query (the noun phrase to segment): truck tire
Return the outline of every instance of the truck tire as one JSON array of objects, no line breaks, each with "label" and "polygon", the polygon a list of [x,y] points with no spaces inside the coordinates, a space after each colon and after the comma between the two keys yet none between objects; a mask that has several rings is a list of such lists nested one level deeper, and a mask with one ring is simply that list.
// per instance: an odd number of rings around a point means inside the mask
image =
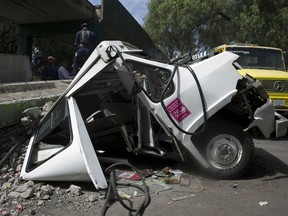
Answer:
[{"label": "truck tire", "polygon": [[254,153],[254,144],[252,139],[248,133],[243,131],[243,127],[233,122],[222,120],[217,120],[219,121],[208,122],[205,131],[199,135],[193,136],[191,141],[196,145],[200,152],[207,161],[209,165],[208,174],[209,176],[214,178],[229,179],[236,178],[242,175],[249,167],[252,161]]}]

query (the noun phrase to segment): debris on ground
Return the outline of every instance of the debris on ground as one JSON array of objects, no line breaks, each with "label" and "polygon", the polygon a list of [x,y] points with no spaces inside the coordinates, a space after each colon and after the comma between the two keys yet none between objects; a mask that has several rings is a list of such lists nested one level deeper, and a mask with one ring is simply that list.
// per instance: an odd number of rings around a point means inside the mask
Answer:
[{"label": "debris on ground", "polygon": [[13,154],[22,144],[27,137],[31,134],[35,127],[43,116],[48,112],[53,103],[52,101],[48,101],[43,107],[34,107],[28,108],[22,112],[21,116],[22,116],[21,120],[18,124],[12,125],[6,127],[2,127],[0,133],[0,170],[6,163],[6,162]]},{"label": "debris on ground", "polygon": [[268,205],[268,202],[266,201],[261,201],[258,203],[261,207],[264,206]]},{"label": "debris on ground", "polygon": [[70,185],[69,189],[58,186],[58,183],[53,183],[30,181],[24,181],[19,177],[27,146],[24,142],[20,148],[15,151],[0,170],[0,215],[20,215],[35,215],[48,202],[54,202],[55,207],[68,206],[64,208],[75,208],[75,212],[84,212],[93,207],[95,203],[103,201],[101,199],[102,194],[98,191],[83,191],[82,187],[77,185]]},{"label": "debris on ground", "polygon": [[186,175],[184,176],[182,176],[180,181],[180,185],[182,186],[189,187],[190,185],[190,180],[188,176]]},{"label": "debris on ground", "polygon": [[176,184],[180,183],[180,181],[181,177],[179,176],[175,176],[177,177],[172,177],[164,178],[165,183],[168,184]]},{"label": "debris on ground", "polygon": [[[158,194],[162,192],[171,190],[171,192],[176,192],[184,194],[187,196],[187,193],[193,193],[200,192],[204,189],[199,182],[195,184],[196,179],[192,179],[191,175],[185,173],[178,169],[173,170],[169,167],[164,167],[163,169],[154,171],[151,169],[140,170],[140,174],[141,173],[147,173],[145,180],[145,182],[149,188],[149,194]],[[137,184],[142,187],[141,178],[137,173],[131,171],[123,170],[117,170],[116,173],[118,180],[117,182],[121,184]],[[131,187],[120,188],[121,193],[128,197],[136,197],[145,195],[141,191],[137,191]],[[195,181],[193,183],[191,186],[191,181]],[[145,174],[143,175],[145,178]]]},{"label": "debris on ground", "polygon": [[134,181],[141,180],[141,176],[140,178],[139,174],[135,173],[136,172],[128,171],[116,170],[116,174],[117,178],[122,179],[126,179]]},{"label": "debris on ground", "polygon": [[179,201],[185,199],[193,198],[197,196],[194,194],[188,194],[190,195],[179,196],[181,197],[169,198],[173,201]]},{"label": "debris on ground", "polygon": [[80,196],[82,193],[82,188],[80,187],[81,186],[73,185],[74,184],[70,185],[69,189],[66,190],[66,193],[70,193],[72,196]]},{"label": "debris on ground", "polygon": [[232,188],[237,188],[241,185],[240,184],[236,184],[236,183],[232,185]]},{"label": "debris on ground", "polygon": [[[90,208],[101,208],[104,202],[103,191],[95,191],[94,187],[91,191],[83,190],[83,185],[64,183],[64,187],[59,185],[59,183],[29,181],[25,181],[20,178],[20,173],[27,148],[27,143],[23,142],[21,146],[9,157],[6,163],[0,170],[0,215],[28,215],[34,215],[41,211],[40,209],[44,207],[47,203],[54,203],[55,207],[61,207],[65,206],[69,211],[73,211],[81,213],[89,211]],[[195,193],[202,191],[203,187],[197,185],[196,179],[185,173],[179,170],[166,167],[161,170],[144,169],[140,170],[138,174],[134,172],[125,170],[117,170],[117,183],[131,183],[141,185],[141,180],[136,177],[140,174],[145,178],[145,182],[149,189],[149,193],[157,195],[164,192],[168,192],[171,194],[166,198],[171,202],[178,201],[193,197]],[[119,195],[125,199],[132,199],[144,196],[144,193],[131,187],[123,187],[119,189]],[[171,184],[166,179],[177,179],[177,184]],[[196,184],[194,186],[192,182]]]}]

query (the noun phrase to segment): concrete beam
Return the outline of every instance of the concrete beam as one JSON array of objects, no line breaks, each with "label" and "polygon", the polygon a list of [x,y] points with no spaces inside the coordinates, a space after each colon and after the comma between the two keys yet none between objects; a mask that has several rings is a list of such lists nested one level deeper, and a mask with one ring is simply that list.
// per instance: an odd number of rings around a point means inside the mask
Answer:
[{"label": "concrete beam", "polygon": [[94,16],[94,6],[87,0],[51,0],[47,1],[31,0],[27,1],[1,0],[0,3],[0,16],[4,17],[15,22],[20,24],[35,23],[60,22],[72,20],[78,20],[89,19]]},{"label": "concrete beam", "polygon": [[146,32],[138,23],[134,18],[123,6],[118,0],[102,0],[102,6],[101,23],[103,26],[103,34],[105,39],[118,40],[122,40],[130,43],[144,50],[146,53],[155,58],[159,58],[160,54],[159,50],[155,48],[150,38]]},{"label": "concrete beam", "polygon": [[0,84],[0,111],[1,115],[0,122],[0,128],[16,124],[20,122],[22,113],[25,109],[33,107],[39,107],[43,106],[46,102],[51,101],[55,101],[67,88],[71,81],[58,80],[54,81],[46,81],[30,82],[22,83]]}]

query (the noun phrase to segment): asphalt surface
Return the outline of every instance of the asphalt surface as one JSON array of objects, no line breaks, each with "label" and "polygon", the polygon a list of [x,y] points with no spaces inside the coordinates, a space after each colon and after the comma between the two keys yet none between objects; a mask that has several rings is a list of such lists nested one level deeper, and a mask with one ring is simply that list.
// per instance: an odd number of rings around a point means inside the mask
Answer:
[{"label": "asphalt surface", "polygon": [[[144,214],[148,216],[225,216],[288,216],[288,137],[283,139],[271,140],[254,140],[256,148],[255,151],[255,159],[248,173],[241,178],[236,180],[218,180],[205,178],[201,176],[194,165],[178,163],[174,161],[159,159],[148,157],[134,157],[128,161],[135,165],[144,165],[148,168],[156,170],[169,166],[173,169],[179,169],[188,174],[185,178],[190,181],[190,186],[185,186],[178,184],[169,184],[169,190],[160,189],[153,185],[149,186],[151,192],[151,201]],[[92,193],[97,193],[93,184],[84,183],[80,185],[85,195],[70,198],[65,195],[66,199],[61,195],[54,194],[44,205],[36,207],[36,215],[48,216],[61,215],[77,216],[82,215],[89,216],[100,215],[104,204],[104,200],[100,198],[97,202],[83,204],[83,196]],[[115,216],[129,215],[127,210],[116,201],[109,209],[106,216]],[[135,209],[141,202],[144,196],[140,196],[131,198]],[[60,185],[54,182],[54,187],[68,188],[71,183],[64,183]]]},{"label": "asphalt surface", "polygon": [[[210,216],[221,215],[245,216],[249,215],[258,216],[267,215],[288,216],[288,146],[288,138],[273,140],[254,140],[256,148],[255,151],[255,160],[250,170],[243,178],[235,180],[214,180],[201,177],[194,173],[190,174],[190,187],[185,187],[178,185],[172,185],[173,189],[151,195],[151,202],[145,212],[145,215],[156,215],[163,216],[169,215],[173,216],[180,215]],[[128,215],[128,212],[116,202],[109,210],[107,215]],[[188,166],[181,164],[175,164],[167,162],[159,162],[155,166],[163,166],[167,165],[176,168],[185,170]],[[172,201],[173,198],[181,198],[177,201]],[[96,213],[99,214],[100,210],[99,208]]]}]

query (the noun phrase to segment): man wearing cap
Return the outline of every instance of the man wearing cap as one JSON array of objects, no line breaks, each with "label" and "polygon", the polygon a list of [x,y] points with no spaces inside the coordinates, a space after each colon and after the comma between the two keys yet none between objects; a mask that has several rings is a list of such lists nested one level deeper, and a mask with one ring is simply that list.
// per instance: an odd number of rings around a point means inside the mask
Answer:
[{"label": "man wearing cap", "polygon": [[73,62],[73,75],[76,75],[85,62],[88,58],[94,49],[95,47],[95,36],[94,32],[93,32],[88,29],[88,25],[87,23],[83,23],[81,26],[81,30],[76,33],[75,41],[74,45],[77,47],[77,51],[75,54],[75,56]]},{"label": "man wearing cap", "polygon": [[81,26],[81,30],[76,33],[75,42],[74,44],[78,49],[83,46],[87,48],[91,51],[95,48],[95,36],[94,32],[90,31],[87,23],[83,23]]},{"label": "man wearing cap", "polygon": [[54,80],[58,79],[57,69],[56,69],[54,65],[55,61],[55,58],[52,56],[47,56],[45,59],[45,65],[43,71],[41,73],[41,80]]}]

